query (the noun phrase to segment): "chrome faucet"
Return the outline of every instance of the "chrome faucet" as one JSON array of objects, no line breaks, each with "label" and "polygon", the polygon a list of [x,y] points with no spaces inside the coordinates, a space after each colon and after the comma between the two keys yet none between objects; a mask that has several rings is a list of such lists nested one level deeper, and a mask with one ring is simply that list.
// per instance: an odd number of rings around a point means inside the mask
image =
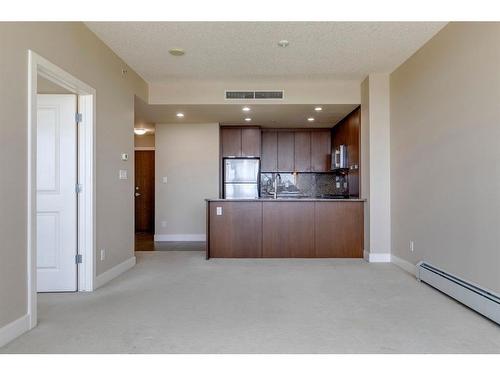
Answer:
[{"label": "chrome faucet", "polygon": [[277,199],[278,189],[278,178],[280,183],[281,183],[281,175],[278,173],[277,173],[274,180],[274,199]]}]

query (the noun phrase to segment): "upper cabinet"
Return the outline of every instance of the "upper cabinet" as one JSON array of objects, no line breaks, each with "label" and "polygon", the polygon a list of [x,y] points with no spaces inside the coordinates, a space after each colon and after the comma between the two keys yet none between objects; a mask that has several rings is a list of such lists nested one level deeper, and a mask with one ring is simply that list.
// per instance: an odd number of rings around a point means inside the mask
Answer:
[{"label": "upper cabinet", "polygon": [[359,154],[360,156],[360,109],[359,107],[349,115],[348,128],[348,135],[347,140],[349,156],[349,166],[359,166],[360,162]]},{"label": "upper cabinet", "polygon": [[311,170],[314,172],[326,172],[331,170],[331,133],[330,129],[311,131]]},{"label": "upper cabinet", "polygon": [[255,127],[253,128],[245,128],[241,129],[241,156],[246,157],[261,157],[261,129]]},{"label": "upper cabinet", "polygon": [[311,131],[296,131],[294,139],[294,163],[295,171],[300,172],[311,172]]},{"label": "upper cabinet", "polygon": [[278,144],[276,131],[262,131],[262,147],[261,170],[264,172],[276,172],[278,167],[277,164],[277,149]]},{"label": "upper cabinet", "polygon": [[294,133],[289,131],[281,131],[277,133],[277,143],[278,141],[277,150],[277,170],[280,172],[294,172]]},{"label": "upper cabinet", "polygon": [[261,133],[260,128],[255,127],[251,128],[221,127],[221,151],[222,157],[248,157],[252,156],[257,157],[261,157]]},{"label": "upper cabinet", "polygon": [[265,130],[262,134],[262,171],[267,172],[326,172],[330,171],[331,161],[331,138],[330,129],[315,129],[311,130]]},{"label": "upper cabinet", "polygon": [[221,141],[222,157],[241,157],[241,129],[237,128],[227,127],[223,127],[225,128],[221,128]]}]

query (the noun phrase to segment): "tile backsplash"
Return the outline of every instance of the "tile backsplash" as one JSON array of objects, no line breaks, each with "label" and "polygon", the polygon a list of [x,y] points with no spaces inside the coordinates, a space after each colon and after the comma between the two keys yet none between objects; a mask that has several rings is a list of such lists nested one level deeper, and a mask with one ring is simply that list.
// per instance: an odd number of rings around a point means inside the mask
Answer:
[{"label": "tile backsplash", "polygon": [[284,197],[311,198],[320,198],[326,195],[348,195],[347,176],[330,173],[261,173],[261,198],[273,197],[274,193],[274,182],[277,177],[278,181],[278,196]]}]

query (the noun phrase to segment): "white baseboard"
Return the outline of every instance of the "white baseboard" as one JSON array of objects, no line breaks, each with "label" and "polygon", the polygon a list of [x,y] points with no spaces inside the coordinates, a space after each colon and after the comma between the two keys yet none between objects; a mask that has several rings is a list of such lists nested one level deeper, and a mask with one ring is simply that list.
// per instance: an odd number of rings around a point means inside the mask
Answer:
[{"label": "white baseboard", "polygon": [[10,323],[5,326],[0,328],[0,347],[5,345],[21,335],[29,330],[29,315],[26,314],[20,318]]},{"label": "white baseboard", "polygon": [[390,263],[391,261],[391,254],[389,253],[373,253],[366,251],[364,251],[364,259],[369,262],[372,263]]},{"label": "white baseboard", "polygon": [[405,260],[394,255],[391,255],[391,262],[393,263],[399,267],[415,276],[416,276],[416,265],[413,264]]},{"label": "white baseboard", "polygon": [[136,263],[136,257],[134,256],[121,263],[106,271],[100,275],[96,277],[94,288],[94,290],[99,288],[115,278],[126,271],[132,268]]},{"label": "white baseboard", "polygon": [[172,242],[177,241],[181,242],[186,241],[199,242],[206,241],[206,235],[204,234],[155,234],[154,237],[154,241],[159,242]]}]

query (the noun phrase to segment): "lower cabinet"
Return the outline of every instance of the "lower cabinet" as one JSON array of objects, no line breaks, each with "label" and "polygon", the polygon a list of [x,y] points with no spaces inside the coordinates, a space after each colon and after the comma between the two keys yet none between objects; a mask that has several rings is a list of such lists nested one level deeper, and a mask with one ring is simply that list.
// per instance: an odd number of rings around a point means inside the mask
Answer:
[{"label": "lower cabinet", "polygon": [[333,258],[363,258],[363,238],[364,234],[363,227],[364,223],[363,212],[363,204],[358,202],[316,202],[314,224],[315,222],[315,251],[316,257]]},{"label": "lower cabinet", "polygon": [[226,258],[257,258],[262,257],[262,202],[209,202],[208,218],[209,252],[207,256],[211,257]]},{"label": "lower cabinet", "polygon": [[315,256],[314,247],[314,202],[267,202],[263,204],[263,257],[270,258],[291,258],[295,257],[304,258]]},{"label": "lower cabinet", "polygon": [[311,201],[305,202],[289,201],[209,201],[207,210],[208,228],[207,257],[224,258],[363,258],[363,220],[364,205],[363,201]]}]

